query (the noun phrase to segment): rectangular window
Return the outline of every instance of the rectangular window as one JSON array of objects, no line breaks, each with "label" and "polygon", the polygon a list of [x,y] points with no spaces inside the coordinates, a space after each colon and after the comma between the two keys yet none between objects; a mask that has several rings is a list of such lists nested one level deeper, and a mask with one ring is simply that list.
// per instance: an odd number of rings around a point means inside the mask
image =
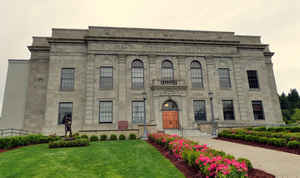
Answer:
[{"label": "rectangular window", "polygon": [[203,88],[203,84],[202,73],[201,69],[196,69],[192,68],[191,70],[191,74],[192,88]]},{"label": "rectangular window", "polygon": [[206,121],[206,115],[205,100],[195,100],[194,102],[193,100],[194,115],[194,119],[197,121]]},{"label": "rectangular window", "polygon": [[220,88],[231,88],[230,73],[229,69],[227,68],[219,68],[218,70],[219,76]]},{"label": "rectangular window", "polygon": [[231,100],[225,100],[221,101],[223,102],[223,112],[224,120],[232,120],[236,119],[234,117],[234,110],[233,101]]},{"label": "rectangular window", "polygon": [[133,68],[132,71],[132,88],[138,89],[143,88],[144,88],[144,68]]},{"label": "rectangular window", "polygon": [[112,89],[113,87],[113,68],[111,67],[100,67],[100,88],[107,89]]},{"label": "rectangular window", "polygon": [[144,101],[133,101],[132,104],[132,121],[135,123],[142,123],[144,122],[145,114],[145,105]]},{"label": "rectangular window", "polygon": [[73,103],[71,102],[60,102],[59,105],[59,113],[58,124],[63,124],[63,120],[66,116],[70,116],[72,119],[72,111]]},{"label": "rectangular window", "polygon": [[74,73],[75,69],[73,68],[63,68],[61,71],[61,90],[73,90],[74,88]]},{"label": "rectangular window", "polygon": [[266,119],[264,117],[264,113],[263,108],[262,101],[252,101],[252,105],[254,117],[255,120],[262,120]]},{"label": "rectangular window", "polygon": [[249,88],[259,88],[259,86],[257,72],[256,70],[248,70],[247,72],[248,78]]},{"label": "rectangular window", "polygon": [[113,105],[112,101],[100,101],[99,104],[99,123],[112,123],[113,115]]}]

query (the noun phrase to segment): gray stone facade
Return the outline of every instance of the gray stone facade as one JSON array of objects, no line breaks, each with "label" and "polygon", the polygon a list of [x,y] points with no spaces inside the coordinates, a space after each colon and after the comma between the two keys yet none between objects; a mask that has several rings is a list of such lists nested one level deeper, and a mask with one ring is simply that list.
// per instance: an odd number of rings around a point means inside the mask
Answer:
[{"label": "gray stone facade", "polygon": [[[206,125],[212,121],[210,102],[208,93],[213,92],[214,121],[221,127],[260,125],[277,125],[283,123],[280,108],[271,59],[273,53],[269,51],[268,45],[262,44],[259,36],[239,36],[231,32],[192,31],[130,28],[90,27],[86,30],[68,29],[53,29],[51,37],[33,37],[33,42],[29,49],[31,53],[31,58],[28,62],[29,68],[23,127],[27,130],[41,131],[46,134],[60,134],[64,132],[64,125],[58,125],[59,102],[73,102],[73,130],[113,130],[118,128],[117,122],[127,120],[131,129],[137,129],[139,124],[132,123],[132,101],[143,99],[146,92],[146,122],[156,130],[163,130],[162,117],[162,106],[164,102],[170,99],[176,102],[178,109],[178,114],[180,129],[200,129],[202,124]],[[144,89],[132,89],[131,84],[131,62],[136,59],[141,60],[144,64]],[[170,85],[162,85],[161,80],[161,64],[166,58],[174,64],[174,79],[177,83]],[[113,89],[109,90],[99,88],[100,66],[113,66]],[[99,124],[99,101],[113,101],[113,116],[112,123]],[[74,90],[64,92],[60,89],[62,68],[75,68]],[[200,62],[202,67],[203,88],[193,88],[191,82],[190,65],[193,60]],[[193,100],[206,100],[206,121],[194,121]],[[220,89],[218,68],[228,68],[230,72],[231,89]],[[222,100],[233,100],[235,120],[224,120]],[[263,102],[264,120],[255,120],[253,115],[252,100],[259,100]],[[249,89],[247,70],[257,70],[259,85],[259,89]]]}]

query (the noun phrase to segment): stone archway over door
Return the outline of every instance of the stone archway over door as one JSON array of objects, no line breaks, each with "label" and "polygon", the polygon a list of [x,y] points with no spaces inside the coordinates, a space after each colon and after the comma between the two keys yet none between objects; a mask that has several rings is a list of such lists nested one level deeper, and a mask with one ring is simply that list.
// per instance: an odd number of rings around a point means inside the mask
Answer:
[{"label": "stone archway over door", "polygon": [[170,100],[168,100],[163,104],[162,109],[163,129],[177,129],[179,128],[178,113],[178,109],[177,105],[174,101]]}]

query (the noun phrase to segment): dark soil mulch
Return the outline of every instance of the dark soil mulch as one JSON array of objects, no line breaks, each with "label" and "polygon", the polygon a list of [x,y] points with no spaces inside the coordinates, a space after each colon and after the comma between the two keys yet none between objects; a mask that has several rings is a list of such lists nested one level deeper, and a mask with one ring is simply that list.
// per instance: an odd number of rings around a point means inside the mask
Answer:
[{"label": "dark soil mulch", "polygon": [[[157,149],[164,157],[170,160],[187,178],[201,178],[206,177],[197,170],[197,169],[192,167],[188,165],[185,161],[176,159],[174,155],[170,154],[168,150],[157,144],[148,140],[147,142]],[[249,177],[250,178],[275,178],[275,176],[258,169],[253,169],[248,173]]]},{"label": "dark soil mulch", "polygon": [[285,152],[292,153],[298,155],[300,155],[300,149],[293,149],[286,147],[278,147],[270,145],[268,145],[260,143],[251,142],[242,140],[226,138],[221,138],[217,137],[219,138],[214,138],[218,140],[228,141],[230,142],[243,144],[248,145],[269,149]]},{"label": "dark soil mulch", "polygon": [[12,150],[17,149],[25,146],[18,146],[13,148],[7,149],[0,149],[0,153]]}]

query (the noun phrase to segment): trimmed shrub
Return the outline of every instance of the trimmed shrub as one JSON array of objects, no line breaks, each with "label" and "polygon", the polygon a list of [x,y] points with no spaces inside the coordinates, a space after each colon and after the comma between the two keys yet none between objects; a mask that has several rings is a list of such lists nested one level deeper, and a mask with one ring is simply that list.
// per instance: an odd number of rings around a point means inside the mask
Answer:
[{"label": "trimmed shrub", "polygon": [[300,142],[296,141],[289,141],[287,144],[288,147],[294,149],[300,148]]},{"label": "trimmed shrub", "polygon": [[247,164],[248,170],[249,171],[251,171],[253,169],[253,165],[252,165],[251,161],[245,158],[238,158],[237,161],[241,163],[244,162],[245,162],[246,166]]},{"label": "trimmed shrub", "polygon": [[119,140],[126,140],[126,139],[125,135],[121,134],[119,136]]},{"label": "trimmed shrub", "polygon": [[90,138],[91,143],[92,142],[97,141],[99,141],[99,139],[97,135],[92,135]]},{"label": "trimmed shrub", "polygon": [[104,134],[100,136],[100,141],[104,141],[107,140],[107,135]]},{"label": "trimmed shrub", "polygon": [[290,127],[286,129],[289,130],[291,132],[300,132],[300,126],[296,126],[294,127]]},{"label": "trimmed shrub", "polygon": [[89,140],[84,138],[81,139],[68,141],[60,140],[52,142],[49,143],[49,148],[54,148],[69,147],[87,146],[89,145]]},{"label": "trimmed shrub", "polygon": [[115,134],[111,134],[110,136],[110,140],[117,140],[117,136]]},{"label": "trimmed shrub", "polygon": [[132,140],[136,140],[136,134],[132,133],[129,134],[129,139]]},{"label": "trimmed shrub", "polygon": [[286,127],[271,127],[267,129],[269,130],[267,131],[276,132],[282,132],[286,130]]},{"label": "trimmed shrub", "polygon": [[87,139],[89,138],[88,135],[84,135],[86,134],[80,136],[82,137],[80,138]]},{"label": "trimmed shrub", "polygon": [[260,126],[262,127],[256,127],[252,129],[255,131],[266,131],[267,130],[265,126]]}]

